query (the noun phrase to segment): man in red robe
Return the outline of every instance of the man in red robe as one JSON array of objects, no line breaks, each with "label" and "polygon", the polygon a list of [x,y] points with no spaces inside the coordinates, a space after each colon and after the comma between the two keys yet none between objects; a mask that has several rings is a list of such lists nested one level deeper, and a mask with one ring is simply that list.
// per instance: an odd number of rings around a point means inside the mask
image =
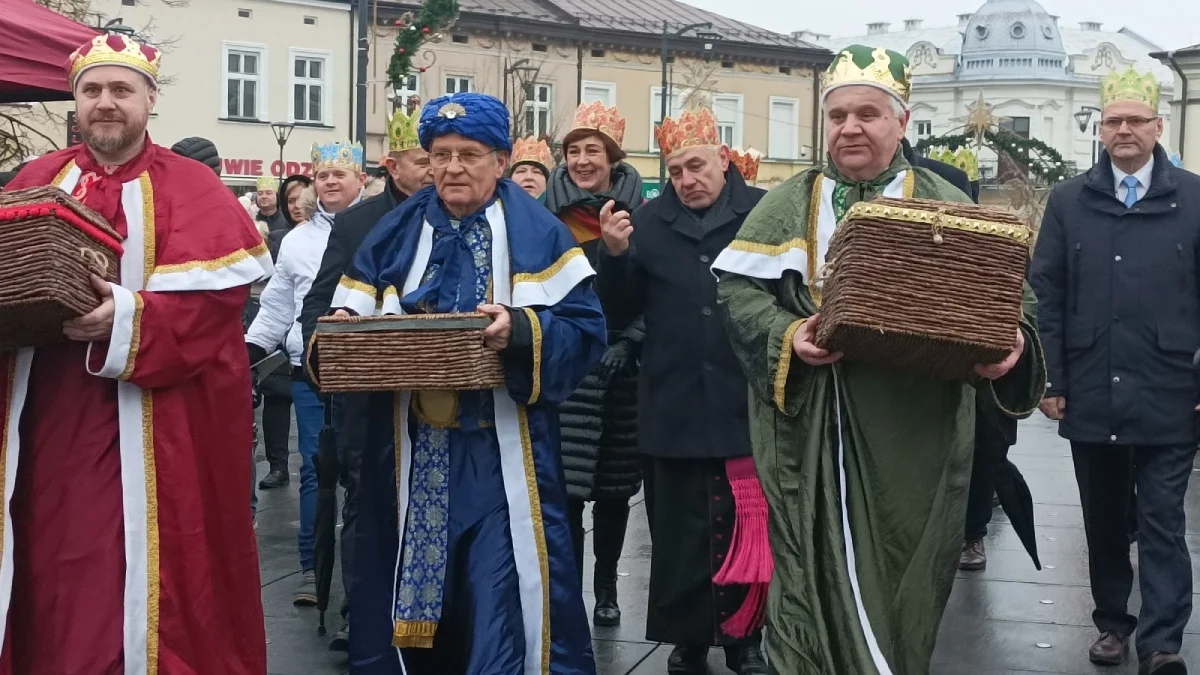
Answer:
[{"label": "man in red robe", "polygon": [[251,385],[240,320],[250,284],[271,272],[270,257],[249,217],[209,168],[151,143],[144,130],[157,96],[158,52],[120,35],[102,35],[73,54],[69,69],[84,144],[45,156],[28,165],[7,189],[55,184],[104,216],[124,240],[119,285],[92,279],[103,304],[92,314],[64,323],[65,344],[0,354],[0,532],[0,631],[3,635],[0,675],[263,675],[267,669],[256,545],[246,495],[252,437]]}]

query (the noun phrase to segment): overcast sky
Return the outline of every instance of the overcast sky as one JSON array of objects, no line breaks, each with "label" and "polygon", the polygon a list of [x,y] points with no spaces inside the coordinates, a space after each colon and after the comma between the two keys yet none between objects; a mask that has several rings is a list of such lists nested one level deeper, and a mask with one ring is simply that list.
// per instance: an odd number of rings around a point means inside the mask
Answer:
[{"label": "overcast sky", "polygon": [[[973,11],[982,5],[982,0],[922,0],[908,3],[891,0],[854,0],[850,2],[822,2],[818,0],[683,0],[690,4],[749,23],[784,33],[805,29],[837,36],[866,34],[866,23],[872,21],[889,21],[893,30],[902,27],[904,19],[922,18],[926,27],[953,26],[957,14]],[[1080,21],[1100,21],[1104,30],[1117,30],[1126,26],[1168,50],[1200,43],[1200,0],[1152,0],[1140,2],[1125,0],[1040,0],[1048,13],[1060,15],[1060,25],[1076,27]]]}]

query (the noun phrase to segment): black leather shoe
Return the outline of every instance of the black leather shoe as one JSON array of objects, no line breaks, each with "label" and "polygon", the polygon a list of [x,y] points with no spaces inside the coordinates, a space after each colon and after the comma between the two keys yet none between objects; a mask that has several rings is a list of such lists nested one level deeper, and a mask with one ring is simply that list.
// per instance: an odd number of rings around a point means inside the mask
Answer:
[{"label": "black leather shoe", "polygon": [[596,599],[593,618],[595,626],[604,627],[619,626],[621,618],[621,612],[617,602],[617,587],[616,580],[601,580],[597,579],[594,584]]},{"label": "black leather shoe", "polygon": [[760,648],[756,646],[745,646],[747,647],[726,648],[726,666],[739,675],[769,675],[766,660]]},{"label": "black leather shoe", "polygon": [[349,642],[349,624],[347,623],[338,631],[334,635],[329,646],[329,650],[335,652],[348,652]]},{"label": "black leather shoe", "polygon": [[667,672],[671,675],[708,675],[707,667],[708,647],[697,647],[675,646],[668,659]]},{"label": "black leather shoe", "polygon": [[1092,663],[1103,665],[1118,665],[1124,662],[1128,643],[1128,637],[1112,631],[1105,631],[1089,650],[1089,658]]},{"label": "black leather shoe", "polygon": [[1187,675],[1187,669],[1185,663],[1179,655],[1161,652],[1155,652],[1141,662],[1139,669],[1139,675]]},{"label": "black leather shoe", "polygon": [[264,490],[287,486],[290,482],[289,474],[285,471],[276,469],[269,472],[259,483],[258,488]]}]

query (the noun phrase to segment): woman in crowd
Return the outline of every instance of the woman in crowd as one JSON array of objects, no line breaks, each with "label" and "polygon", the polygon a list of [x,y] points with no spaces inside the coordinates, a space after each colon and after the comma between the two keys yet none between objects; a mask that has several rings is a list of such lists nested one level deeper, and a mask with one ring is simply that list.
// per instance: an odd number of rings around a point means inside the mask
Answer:
[{"label": "woman in crowd", "polygon": [[[645,329],[640,317],[632,317],[620,307],[604,307],[609,329],[609,346],[597,368],[584,379],[576,393],[560,409],[562,455],[568,484],[569,514],[579,576],[583,574],[583,514],[585,501],[593,501],[593,545],[596,557],[594,576],[595,605],[593,622],[600,627],[618,625],[621,615],[617,600],[617,564],[622,550],[630,508],[629,499],[640,490],[640,468],[637,443],[637,354]],[[578,107],[572,129],[564,139],[566,162],[552,173],[546,193],[546,206],[568,226],[595,268],[600,246],[599,210],[611,199],[617,209],[632,210],[642,203],[642,180],[636,171],[625,162],[621,144],[626,123],[617,110],[596,102]]]},{"label": "woman in crowd", "polygon": [[532,137],[522,138],[514,143],[513,152],[510,162],[509,177],[529,194],[544,203],[548,177],[555,164],[554,157],[545,140]]}]

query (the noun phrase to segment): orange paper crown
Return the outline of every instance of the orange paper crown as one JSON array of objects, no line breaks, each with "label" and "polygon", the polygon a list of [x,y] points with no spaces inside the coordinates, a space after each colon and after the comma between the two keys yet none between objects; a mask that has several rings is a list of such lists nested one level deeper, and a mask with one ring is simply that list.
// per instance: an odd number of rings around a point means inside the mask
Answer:
[{"label": "orange paper crown", "polygon": [[161,52],[154,48],[140,43],[127,36],[117,33],[97,36],[74,52],[70,57],[68,63],[68,80],[73,89],[78,76],[91,67],[105,65],[115,65],[127,67],[141,73],[147,77],[157,86],[159,68],[161,63]]},{"label": "orange paper crown", "polygon": [[514,144],[511,160],[512,167],[524,163],[535,163],[540,165],[549,173],[555,166],[553,155],[545,140],[533,137],[529,137],[516,140]]},{"label": "orange paper crown", "polygon": [[697,147],[719,147],[721,143],[715,118],[711,110],[705,108],[696,113],[686,111],[682,113],[677,121],[668,117],[654,130],[662,155],[668,157],[680,151]]},{"label": "orange paper crown", "polygon": [[738,150],[732,150],[730,160],[738,169],[746,181],[752,182],[757,179],[759,169],[761,161],[761,154],[751,148],[745,152]]},{"label": "orange paper crown", "polygon": [[595,130],[606,136],[616,144],[619,149],[622,145],[625,131],[626,121],[615,106],[609,108],[599,101],[579,105],[576,111],[572,126],[572,131],[583,129]]}]

